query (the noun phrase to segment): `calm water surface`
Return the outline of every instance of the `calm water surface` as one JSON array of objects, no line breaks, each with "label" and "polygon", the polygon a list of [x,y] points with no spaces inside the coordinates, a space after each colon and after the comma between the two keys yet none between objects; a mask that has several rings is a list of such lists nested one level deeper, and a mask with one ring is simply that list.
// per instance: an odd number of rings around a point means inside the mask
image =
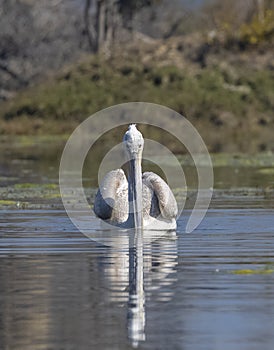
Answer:
[{"label": "calm water surface", "polygon": [[206,218],[197,230],[190,234],[183,233],[188,211],[180,219],[177,233],[168,233],[130,250],[126,239],[106,247],[84,236],[76,230],[63,211],[3,211],[0,220],[1,244],[0,253],[0,292],[1,304],[0,335],[1,349],[128,349],[137,345],[143,349],[274,349],[274,273],[274,253],[273,236],[274,218],[272,209],[211,209]]}]

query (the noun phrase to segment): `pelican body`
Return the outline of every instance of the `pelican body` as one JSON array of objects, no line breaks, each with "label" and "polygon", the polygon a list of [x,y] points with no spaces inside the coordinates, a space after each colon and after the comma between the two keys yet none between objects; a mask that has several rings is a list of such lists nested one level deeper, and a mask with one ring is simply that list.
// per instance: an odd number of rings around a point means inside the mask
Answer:
[{"label": "pelican body", "polygon": [[131,124],[123,137],[123,141],[128,167],[127,177],[122,169],[117,169],[107,173],[101,183],[96,195],[94,205],[94,211],[97,216],[106,222],[112,225],[124,228],[136,228],[158,230],[172,230],[176,229],[177,203],[171,190],[165,181],[159,176],[152,172],[146,172],[142,174],[141,164],[144,141],[142,134],[138,131],[135,124]]}]

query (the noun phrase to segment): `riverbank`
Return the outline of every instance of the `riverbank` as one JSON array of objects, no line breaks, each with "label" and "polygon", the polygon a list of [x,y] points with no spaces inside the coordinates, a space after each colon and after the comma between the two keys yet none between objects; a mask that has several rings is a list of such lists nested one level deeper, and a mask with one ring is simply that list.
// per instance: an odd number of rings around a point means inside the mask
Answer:
[{"label": "riverbank", "polygon": [[1,104],[0,117],[0,134],[5,135],[41,135],[45,134],[58,135],[71,133],[78,124],[92,114],[102,109],[115,104],[132,101],[152,102],[165,105],[184,115],[197,128],[211,152],[256,152],[274,150],[273,132],[274,120],[273,110],[274,106],[274,61],[268,50],[259,52],[255,50],[240,51],[219,50],[214,46],[198,40],[190,42],[189,37],[175,38],[164,41],[156,40],[152,43],[129,47],[124,51],[118,50],[114,52],[112,57],[96,56],[88,56],[76,64],[64,68],[61,72],[52,73],[33,86],[20,92],[12,99]]}]

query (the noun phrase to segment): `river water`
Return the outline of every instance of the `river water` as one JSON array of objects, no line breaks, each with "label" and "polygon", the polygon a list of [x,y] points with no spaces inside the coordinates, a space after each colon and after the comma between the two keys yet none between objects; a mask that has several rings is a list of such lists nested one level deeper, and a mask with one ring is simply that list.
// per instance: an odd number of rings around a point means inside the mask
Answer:
[{"label": "river water", "polygon": [[[86,237],[74,227],[63,208],[19,209],[13,208],[2,209],[0,219],[0,349],[18,349],[22,350],[57,349],[173,349],[272,350],[274,346],[274,206],[272,196],[250,196],[248,191],[254,191],[272,185],[270,177],[256,177],[256,169],[232,170],[234,181],[244,178],[243,173],[248,172],[251,183],[248,189],[238,191],[227,188],[229,180],[219,174],[223,172],[217,168],[217,183],[224,183],[222,191],[216,195],[204,220],[194,232],[185,234],[185,226],[191,210],[186,209],[178,220],[177,232],[156,233],[144,241],[133,233],[109,240],[109,244],[103,244],[98,237],[98,220],[93,216],[94,237]],[[3,160],[0,167],[3,187],[10,183],[25,181],[49,181],[40,175],[48,168],[48,173],[52,173],[51,182],[56,178],[55,163],[39,167],[34,160],[27,162],[15,162],[8,167]],[[18,176],[18,167],[31,170],[35,163],[35,173],[22,172],[23,176]],[[134,238],[137,243],[133,248],[129,240]],[[115,233],[109,232],[111,238]]]}]

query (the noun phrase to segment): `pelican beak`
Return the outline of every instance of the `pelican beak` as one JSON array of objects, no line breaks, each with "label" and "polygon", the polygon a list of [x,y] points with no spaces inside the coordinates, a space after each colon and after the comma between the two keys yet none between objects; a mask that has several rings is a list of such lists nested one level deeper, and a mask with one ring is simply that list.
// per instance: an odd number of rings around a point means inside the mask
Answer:
[{"label": "pelican beak", "polygon": [[132,191],[133,199],[132,197],[133,205],[132,210],[133,208],[134,226],[136,228],[142,228],[143,224],[142,201],[142,183],[141,162],[141,158],[137,156],[130,160],[130,175],[132,182]]}]

